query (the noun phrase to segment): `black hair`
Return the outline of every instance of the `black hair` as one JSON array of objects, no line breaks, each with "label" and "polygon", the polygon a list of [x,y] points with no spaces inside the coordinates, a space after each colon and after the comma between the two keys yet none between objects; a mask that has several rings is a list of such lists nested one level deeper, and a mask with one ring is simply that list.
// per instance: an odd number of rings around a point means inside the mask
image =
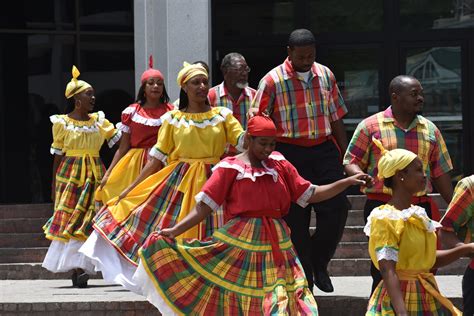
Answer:
[{"label": "black hair", "polygon": [[223,71],[227,69],[228,69],[228,67],[232,66],[234,60],[246,59],[240,53],[232,52],[224,56],[221,63],[221,70]]},{"label": "black hair", "polygon": [[306,29],[295,29],[290,35],[288,41],[288,46],[291,48],[305,46],[313,45],[315,44],[315,40],[314,36],[312,32]]},{"label": "black hair", "polygon": [[64,114],[67,114],[73,111],[75,107],[75,97],[73,96],[66,100],[67,101],[66,106],[64,110]]},{"label": "black hair", "polygon": [[384,185],[385,187],[393,189],[394,180],[394,176],[388,178],[384,178]]},{"label": "black hair", "polygon": [[409,75],[399,75],[392,79],[389,85],[389,92],[390,96],[393,93],[397,94],[401,92],[407,85],[407,81],[418,80],[414,77]]},{"label": "black hair", "polygon": [[[141,105],[144,105],[146,101],[145,92],[145,87],[147,83],[146,80],[140,87],[138,93],[137,92],[137,97],[135,102]],[[164,104],[169,102],[169,100],[170,100],[166,90],[165,84],[163,82],[163,90],[162,94],[160,98],[160,102]]]}]

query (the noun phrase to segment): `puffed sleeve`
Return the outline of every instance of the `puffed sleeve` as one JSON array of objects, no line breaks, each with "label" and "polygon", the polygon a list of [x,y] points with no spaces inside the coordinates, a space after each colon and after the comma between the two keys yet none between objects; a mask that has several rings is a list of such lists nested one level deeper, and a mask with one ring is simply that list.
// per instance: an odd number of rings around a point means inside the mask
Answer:
[{"label": "puffed sleeve", "polygon": [[116,129],[112,123],[105,118],[105,114],[101,111],[97,112],[97,125],[101,134],[107,141],[109,148],[113,147],[120,139],[121,135],[121,132],[117,129]]},{"label": "puffed sleeve", "polygon": [[121,131],[123,133],[130,133],[130,125],[132,121],[132,117],[136,111],[136,109],[132,104],[122,111],[121,116],[121,122],[117,124],[117,129]]},{"label": "puffed sleeve", "polygon": [[195,197],[196,203],[203,202],[210,207],[213,211],[217,211],[224,203],[225,199],[231,191],[232,187],[237,175],[238,171],[234,169],[221,167],[220,168],[219,164],[214,167],[211,177],[207,180],[205,184],[199,193]]},{"label": "puffed sleeve", "polygon": [[159,130],[156,143],[150,151],[149,155],[159,160],[165,164],[167,164],[167,160],[169,155],[175,147],[173,137],[173,125],[169,123],[172,119],[172,111],[168,112],[161,116],[161,120],[162,124]]},{"label": "puffed sleeve", "polygon": [[52,130],[53,138],[53,142],[50,149],[50,153],[54,155],[54,154],[59,155],[64,155],[63,149],[64,145],[64,139],[66,134],[65,123],[63,119],[62,119],[60,115],[54,115],[50,117],[50,121],[53,123]]},{"label": "puffed sleeve", "polygon": [[236,147],[240,152],[244,151],[243,145],[245,132],[242,127],[239,121],[232,115],[232,111],[228,109],[223,107],[220,112],[220,113],[225,119],[224,125],[227,139],[227,143],[228,143]]},{"label": "puffed sleeve", "polygon": [[404,229],[404,222],[401,218],[395,219],[391,219],[389,213],[393,211],[375,208],[369,217],[368,222],[364,230],[364,231],[369,238],[369,253],[372,261],[377,268],[379,260],[388,260],[398,262],[398,255],[401,235]]},{"label": "puffed sleeve", "polygon": [[283,175],[285,179],[285,182],[289,190],[291,199],[292,202],[297,204],[304,208],[309,204],[308,201],[313,195],[316,186],[299,175],[297,170],[289,161],[285,160],[281,154],[274,152],[271,156],[272,159],[278,160],[277,165],[279,165],[278,170],[279,174]]}]

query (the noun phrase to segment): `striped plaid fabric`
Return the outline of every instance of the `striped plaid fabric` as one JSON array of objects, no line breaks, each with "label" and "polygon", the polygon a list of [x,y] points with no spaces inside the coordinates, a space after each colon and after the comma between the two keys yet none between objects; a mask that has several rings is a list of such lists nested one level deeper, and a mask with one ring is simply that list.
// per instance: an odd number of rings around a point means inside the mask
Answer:
[{"label": "striped plaid fabric", "polygon": [[152,234],[140,251],[140,257],[144,266],[155,286],[156,291],[171,308],[179,315],[318,315],[317,305],[311,292],[308,288],[303,270],[289,237],[289,230],[283,220],[273,218],[279,242],[285,261],[285,267],[275,267],[270,239],[265,230],[261,218],[234,218],[216,232],[211,239],[202,241],[185,239],[178,241]]},{"label": "striped plaid fabric", "polygon": [[[451,311],[441,305],[441,303],[427,291],[425,289],[418,280],[400,280],[400,287],[407,311],[409,315],[452,315]],[[369,300],[368,309],[366,316],[396,315],[395,311],[391,303],[390,296],[385,286],[383,280],[377,287]],[[434,276],[427,280],[435,289],[438,289]]]},{"label": "striped plaid fabric", "polygon": [[[375,179],[372,188],[362,188],[363,193],[380,193],[391,194],[391,190],[383,185],[383,181],[377,178],[378,171],[377,164],[381,155],[380,151],[372,142],[373,137],[379,139],[387,150],[402,148],[409,150],[417,154],[422,161],[425,174],[429,180],[431,178],[436,178],[452,170],[452,163],[444,140],[438,128],[432,122],[420,115],[419,114],[406,130],[400,127],[394,119],[391,106],[384,111],[375,114],[363,120],[356,128],[344,157],[343,164],[356,164]],[[427,181],[425,190],[416,194],[419,196],[425,195],[432,192],[432,186],[430,181]]]},{"label": "striped plaid fabric", "polygon": [[[455,188],[453,197],[442,220],[441,218],[442,229],[455,232],[459,239],[467,243],[474,242],[474,174],[459,181]],[[474,270],[474,259],[470,265]]]},{"label": "striped plaid fabric", "polygon": [[247,127],[247,113],[251,105],[251,103],[255,95],[256,91],[255,89],[248,87],[242,90],[242,92],[238,100],[233,100],[231,95],[228,92],[223,81],[221,84],[210,89],[208,94],[208,98],[211,106],[215,107],[219,106],[221,107],[225,107],[233,111],[233,115],[240,123],[245,130]]},{"label": "striped plaid fabric", "polygon": [[339,120],[346,114],[347,110],[333,74],[329,68],[315,62],[311,69],[308,82],[297,74],[288,58],[283,63],[275,68],[262,78],[252,106],[270,114],[276,125],[278,137],[289,138],[300,138],[316,140],[329,136],[332,132],[330,123]]},{"label": "striped plaid fabric", "polygon": [[[100,181],[105,173],[105,168],[99,157],[88,158],[65,156],[58,169],[56,176],[56,181],[54,214],[43,227],[46,238],[53,240],[66,241],[70,239],[86,240],[92,231],[92,220],[95,215],[94,193]],[[85,183],[81,186],[79,185],[81,176],[82,166],[86,167],[85,178]],[[95,166],[97,167],[96,173],[100,179],[95,179],[92,169],[92,165],[89,159],[94,159]],[[82,159],[86,159],[84,165]]]},{"label": "striped plaid fabric", "polygon": [[[180,162],[171,173],[168,178],[161,182],[147,198],[144,202],[137,206],[131,211],[131,215],[121,222],[117,222],[108,208],[104,208],[99,212],[94,220],[94,229],[104,237],[129,261],[135,265],[138,263],[138,250],[143,244],[148,236],[153,232],[163,228],[172,227],[177,223],[177,219],[181,211],[182,200],[185,194],[177,189],[190,166],[190,163]],[[200,227],[203,236],[211,236],[219,221],[218,216],[222,217],[222,212],[210,214],[210,218],[201,222]],[[205,164],[207,179],[211,175],[212,164]]]}]

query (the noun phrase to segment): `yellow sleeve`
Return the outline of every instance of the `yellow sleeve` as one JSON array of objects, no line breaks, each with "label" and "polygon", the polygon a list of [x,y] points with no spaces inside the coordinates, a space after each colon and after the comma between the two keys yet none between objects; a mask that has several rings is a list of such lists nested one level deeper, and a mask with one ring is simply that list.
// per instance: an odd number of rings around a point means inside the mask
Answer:
[{"label": "yellow sleeve", "polygon": [[400,239],[401,234],[404,228],[404,221],[401,219],[391,219],[387,217],[378,217],[374,216],[369,219],[370,226],[369,247],[369,253],[373,263],[378,269],[378,262],[381,260],[390,260],[398,263],[398,258]]},{"label": "yellow sleeve", "polygon": [[228,143],[236,147],[239,151],[243,151],[244,131],[239,121],[233,116],[232,111],[226,108],[222,108],[220,113],[225,119],[224,125],[225,127],[226,137],[227,143]]},{"label": "yellow sleeve", "polygon": [[167,164],[167,160],[169,155],[173,150],[175,146],[173,138],[173,133],[174,125],[170,124],[171,118],[171,112],[168,112],[161,117],[162,123],[157,136],[157,141],[150,151],[149,155],[161,161],[165,164]]},{"label": "yellow sleeve", "polygon": [[54,155],[54,154],[59,155],[64,155],[63,149],[64,145],[64,139],[66,134],[65,123],[63,119],[62,119],[60,115],[54,115],[50,117],[50,120],[53,124],[52,129],[53,139],[53,143],[51,144],[50,153]]},{"label": "yellow sleeve", "polygon": [[106,119],[104,114],[102,111],[98,111],[100,112],[97,112],[97,119],[99,130],[101,134],[107,141],[108,145],[110,148],[114,146],[120,139],[121,135],[121,132],[113,126],[115,125]]}]

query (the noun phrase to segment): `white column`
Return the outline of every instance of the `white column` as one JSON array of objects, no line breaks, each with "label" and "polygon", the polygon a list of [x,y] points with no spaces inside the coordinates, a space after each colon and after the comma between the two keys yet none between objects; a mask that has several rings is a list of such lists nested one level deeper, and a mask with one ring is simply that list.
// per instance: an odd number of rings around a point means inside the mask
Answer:
[{"label": "white column", "polygon": [[183,61],[192,62],[202,60],[208,63],[211,59],[211,0],[134,0],[134,23],[135,45],[135,74],[136,90],[140,85],[140,77],[143,71],[148,68],[148,57],[153,54],[154,68],[160,69],[165,77],[166,88],[172,101],[179,97],[179,88],[176,82],[177,73],[181,69]]}]

